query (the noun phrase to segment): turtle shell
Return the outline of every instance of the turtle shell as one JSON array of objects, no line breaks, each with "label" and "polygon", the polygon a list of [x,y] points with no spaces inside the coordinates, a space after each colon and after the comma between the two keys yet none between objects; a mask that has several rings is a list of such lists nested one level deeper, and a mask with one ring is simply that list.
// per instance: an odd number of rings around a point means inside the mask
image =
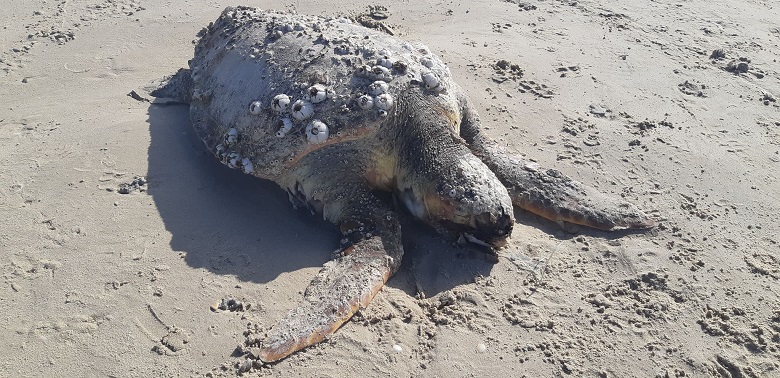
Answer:
[{"label": "turtle shell", "polygon": [[[448,94],[447,87],[451,80],[448,68],[422,44],[411,44],[388,35],[357,25],[344,18],[325,18],[263,11],[258,9],[240,7],[226,9],[217,21],[201,31],[194,58],[190,62],[193,85],[191,117],[197,133],[209,150],[225,164],[263,178],[275,180],[305,155],[322,147],[346,141],[360,140],[376,134],[397,109],[395,100],[411,86],[418,86],[438,99],[456,106],[455,94]],[[430,86],[431,78],[440,85]]]}]

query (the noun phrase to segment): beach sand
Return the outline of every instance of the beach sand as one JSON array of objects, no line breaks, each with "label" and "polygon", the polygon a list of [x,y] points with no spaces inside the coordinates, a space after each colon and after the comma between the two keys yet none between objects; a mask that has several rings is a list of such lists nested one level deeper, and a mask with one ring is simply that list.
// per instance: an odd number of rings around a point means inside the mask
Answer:
[{"label": "beach sand", "polygon": [[[780,377],[780,101],[780,6],[773,1],[495,0],[476,2],[270,2],[107,0],[33,0],[2,5],[0,37],[0,273],[0,377],[77,377],[233,376],[245,368],[244,376],[617,377]],[[661,221],[659,227],[648,232],[565,231],[553,223],[519,210],[512,240],[495,265],[474,249],[451,244],[415,222],[405,224],[406,257],[401,269],[368,307],[326,341],[272,365],[251,364],[243,353],[246,336],[258,336],[300,301],[304,288],[339,244],[335,226],[291,207],[284,192],[274,185],[220,165],[194,136],[185,105],[155,106],[128,96],[129,92],[186,66],[196,33],[232,4],[326,16],[369,15],[369,6],[385,5],[383,24],[402,39],[421,42],[440,55],[476,106],[493,137],[509,148],[607,193],[623,196]],[[210,307],[229,297],[250,305],[242,311],[212,311]]]}]

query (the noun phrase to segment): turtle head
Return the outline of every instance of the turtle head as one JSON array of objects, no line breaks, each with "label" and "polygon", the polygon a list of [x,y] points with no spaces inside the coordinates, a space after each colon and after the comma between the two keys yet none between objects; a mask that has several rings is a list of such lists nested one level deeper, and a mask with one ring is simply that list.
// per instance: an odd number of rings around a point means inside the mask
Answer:
[{"label": "turtle head", "polygon": [[407,209],[414,215],[438,230],[462,233],[471,241],[492,247],[501,247],[505,245],[513,227],[514,222],[512,204],[508,192],[495,175],[485,164],[473,155],[468,153],[439,170],[438,174],[428,179],[404,180],[400,196]]}]

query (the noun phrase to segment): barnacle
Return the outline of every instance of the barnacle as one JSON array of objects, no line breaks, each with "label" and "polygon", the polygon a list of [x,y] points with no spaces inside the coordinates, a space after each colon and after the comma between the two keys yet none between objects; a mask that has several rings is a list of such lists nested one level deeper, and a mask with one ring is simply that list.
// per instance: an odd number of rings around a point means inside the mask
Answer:
[{"label": "barnacle", "polygon": [[271,106],[272,110],[279,112],[285,112],[289,107],[291,101],[289,97],[285,94],[279,94],[274,97],[272,101]]},{"label": "barnacle", "polygon": [[309,101],[315,104],[324,101],[327,97],[327,90],[322,84],[316,84],[308,88],[308,97]]},{"label": "barnacle", "polygon": [[255,101],[250,104],[249,109],[250,114],[254,115],[258,115],[261,113],[262,109],[262,103],[259,101]]},{"label": "barnacle", "polygon": [[368,86],[369,92],[374,95],[379,95],[387,92],[389,88],[389,86],[386,82],[378,80],[377,80]]},{"label": "barnacle", "polygon": [[286,135],[291,130],[293,125],[292,121],[288,118],[281,118],[277,123],[277,130],[276,134],[278,137],[282,137]]},{"label": "barnacle", "polygon": [[383,66],[377,65],[372,67],[369,76],[377,80],[390,81],[393,77],[391,72],[389,68]]},{"label": "barnacle", "polygon": [[388,56],[384,55],[386,56],[380,57],[377,61],[377,65],[382,66],[389,69],[392,68],[393,64],[393,63]]},{"label": "barnacle", "polygon": [[422,74],[422,81],[426,89],[435,91],[439,92],[445,89],[443,83],[435,73],[428,71]]},{"label": "barnacle", "polygon": [[361,109],[367,110],[372,108],[374,104],[374,100],[371,96],[367,95],[361,95],[357,100],[357,102]]},{"label": "barnacle", "polygon": [[329,131],[327,125],[321,121],[317,120],[313,120],[307,125],[306,130],[306,135],[309,142],[314,143],[321,143],[327,140],[329,135]]},{"label": "barnacle", "polygon": [[227,144],[231,144],[236,142],[238,137],[238,131],[234,128],[230,128],[228,131],[227,138],[226,136],[225,140]]},{"label": "barnacle", "polygon": [[314,112],[314,108],[311,102],[303,100],[297,100],[292,106],[292,116],[297,120],[304,120],[312,116]]},{"label": "barnacle", "polygon": [[244,173],[248,174],[253,172],[254,170],[253,164],[251,160],[248,158],[243,158],[241,162],[243,169]]},{"label": "barnacle", "polygon": [[374,102],[379,109],[382,110],[386,110],[384,111],[391,109],[393,105],[393,98],[390,94],[386,93],[378,95],[375,99]]}]

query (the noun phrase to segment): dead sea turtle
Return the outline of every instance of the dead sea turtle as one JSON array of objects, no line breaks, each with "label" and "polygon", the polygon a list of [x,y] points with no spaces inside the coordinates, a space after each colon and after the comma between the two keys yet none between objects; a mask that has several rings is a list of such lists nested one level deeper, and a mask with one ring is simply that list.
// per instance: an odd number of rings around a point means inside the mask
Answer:
[{"label": "dead sea turtle", "polygon": [[392,205],[375,194],[380,191],[392,192],[412,215],[440,231],[465,235],[470,241],[496,248],[505,245],[514,225],[513,205],[558,222],[569,222],[606,230],[652,228],[655,222],[630,203],[601,194],[553,170],[541,168],[501,149],[482,133],[478,115],[464,91],[453,81],[446,65],[422,44],[413,44],[351,23],[347,20],[269,12],[249,7],[226,8],[217,21],[201,31],[190,66],[164,81],[151,95],[188,103],[194,128],[209,150],[226,165],[279,184],[296,206],[305,206],[338,226],[343,236],[341,253],[321,270],[306,291],[303,302],[271,329],[260,346],[260,359],[270,363],[324,339],[369,302],[399,266],[403,253],[399,218]]}]

